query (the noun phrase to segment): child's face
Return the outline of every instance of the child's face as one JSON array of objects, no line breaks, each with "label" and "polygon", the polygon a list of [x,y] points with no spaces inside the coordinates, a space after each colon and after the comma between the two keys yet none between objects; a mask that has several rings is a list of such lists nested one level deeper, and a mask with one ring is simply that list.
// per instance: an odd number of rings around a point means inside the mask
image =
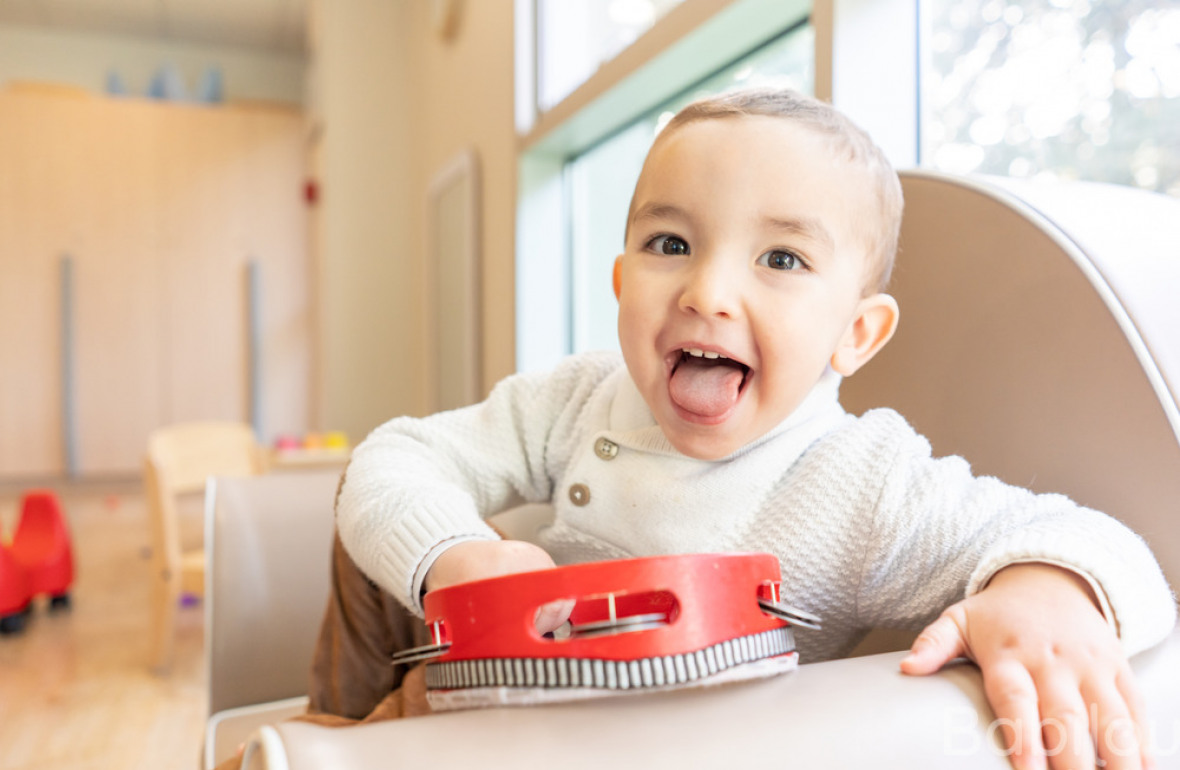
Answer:
[{"label": "child's face", "polygon": [[852,218],[873,209],[861,176],[834,158],[822,138],[788,120],[768,117],[737,117],[694,121],[657,140],[637,183],[625,252],[620,258],[619,337],[628,369],[667,438],[683,454],[702,459],[724,458],[769,431],[796,409],[830,363],[844,375],[856,369],[839,350],[855,336],[863,309],[866,257]]}]

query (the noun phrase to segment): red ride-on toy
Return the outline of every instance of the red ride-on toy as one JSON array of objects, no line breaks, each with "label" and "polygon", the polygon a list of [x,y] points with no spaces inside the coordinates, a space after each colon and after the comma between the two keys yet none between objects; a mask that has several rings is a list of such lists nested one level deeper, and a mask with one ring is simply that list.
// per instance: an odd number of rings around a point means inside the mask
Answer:
[{"label": "red ride-on toy", "polygon": [[33,490],[25,494],[22,500],[21,515],[11,546],[12,554],[18,565],[25,573],[30,597],[42,594],[49,596],[51,609],[69,607],[69,592],[74,577],[73,560],[70,535],[56,495],[49,490]]},{"label": "red ride-on toy", "polygon": [[30,608],[31,595],[29,589],[25,570],[18,564],[9,546],[0,541],[0,634],[16,633],[24,628],[26,616]]}]

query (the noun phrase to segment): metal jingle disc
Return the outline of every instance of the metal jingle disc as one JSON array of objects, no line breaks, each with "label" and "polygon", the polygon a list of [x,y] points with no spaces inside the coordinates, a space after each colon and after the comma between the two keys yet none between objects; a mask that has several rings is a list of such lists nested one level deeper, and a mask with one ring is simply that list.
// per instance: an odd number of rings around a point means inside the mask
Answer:
[{"label": "metal jingle disc", "polygon": [[617,618],[613,620],[598,621],[572,626],[570,630],[570,638],[578,638],[615,634],[646,630],[665,626],[668,622],[666,613],[650,613]]},{"label": "metal jingle disc", "polygon": [[776,603],[763,599],[759,599],[759,604],[762,610],[772,615],[795,625],[820,631],[822,622],[819,617],[780,602]]},{"label": "metal jingle disc", "polygon": [[391,659],[391,665],[411,663],[438,657],[445,653],[451,646],[450,642],[442,644],[438,644],[426,645],[407,649],[393,655]]}]

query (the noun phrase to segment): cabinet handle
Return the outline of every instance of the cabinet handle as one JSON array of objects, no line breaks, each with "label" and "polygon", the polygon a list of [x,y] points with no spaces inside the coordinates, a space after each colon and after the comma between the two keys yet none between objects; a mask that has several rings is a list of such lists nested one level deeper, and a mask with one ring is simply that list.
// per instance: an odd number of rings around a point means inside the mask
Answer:
[{"label": "cabinet handle", "polygon": [[61,370],[62,435],[67,475],[71,478],[78,477],[77,424],[75,381],[75,346],[74,323],[75,288],[74,275],[74,258],[67,253],[60,258]]}]

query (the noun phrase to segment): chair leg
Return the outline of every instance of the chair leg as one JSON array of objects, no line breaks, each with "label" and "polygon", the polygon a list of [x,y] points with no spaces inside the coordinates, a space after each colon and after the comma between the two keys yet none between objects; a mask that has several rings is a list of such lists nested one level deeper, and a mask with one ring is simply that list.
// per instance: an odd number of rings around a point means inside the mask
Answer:
[{"label": "chair leg", "polygon": [[174,643],[176,617],[179,594],[178,581],[174,578],[161,577],[157,581],[153,594],[153,619],[151,660],[153,669],[161,674],[171,668]]}]

